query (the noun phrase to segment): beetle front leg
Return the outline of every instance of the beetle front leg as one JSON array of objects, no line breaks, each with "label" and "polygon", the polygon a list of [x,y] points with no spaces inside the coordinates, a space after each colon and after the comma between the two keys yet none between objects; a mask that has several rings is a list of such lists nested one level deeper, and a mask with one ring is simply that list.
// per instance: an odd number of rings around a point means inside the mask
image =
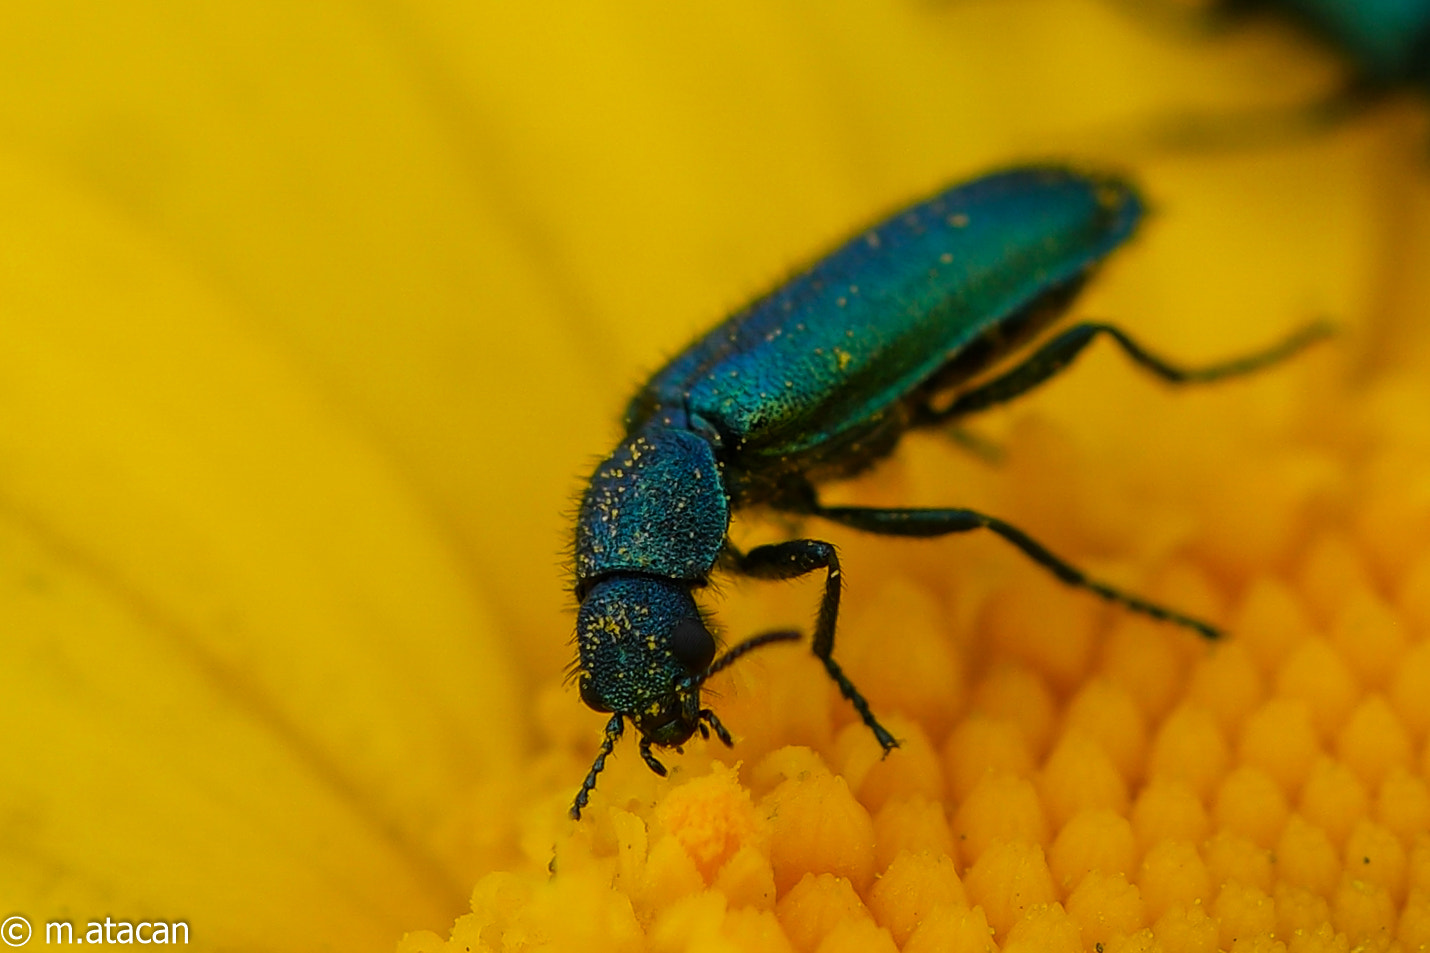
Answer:
[{"label": "beetle front leg", "polygon": [[801,577],[822,568],[827,570],[824,592],[817,617],[812,648],[846,699],[850,702],[873,733],[886,753],[898,746],[898,742],[875,718],[866,700],[832,657],[842,583],[841,569],[835,547],[826,541],[801,539],[758,547],[745,554],[729,548],[727,562],[736,571],[755,578],[774,580],[786,580]]}]

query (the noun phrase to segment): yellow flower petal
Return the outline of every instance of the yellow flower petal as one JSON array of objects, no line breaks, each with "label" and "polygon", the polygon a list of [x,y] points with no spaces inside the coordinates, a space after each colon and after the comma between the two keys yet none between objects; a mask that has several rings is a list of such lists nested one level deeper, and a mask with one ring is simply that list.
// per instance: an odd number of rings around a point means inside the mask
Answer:
[{"label": "yellow flower petal", "polygon": [[[991,934],[1004,947],[1209,948],[1270,925],[1310,947],[1425,936],[1424,800],[1426,560],[1424,386],[1423,178],[1412,157],[1425,132],[1409,109],[1276,150],[1207,157],[1161,156],[1138,129],[1164,115],[1235,106],[1272,75],[1271,101],[1300,102],[1337,83],[1337,65],[1273,27],[1181,46],[1097,3],[785,5],[739,0],[710,12],[620,2],[548,8],[439,0],[412,5],[177,4],[104,11],[62,1],[0,10],[1,313],[15,327],[0,358],[0,389],[17,423],[0,431],[0,530],[8,563],[4,726],[17,741],[4,777],[1,882],[29,915],[189,918],[205,945],[264,948],[383,947],[403,929],[443,929],[478,883],[454,946],[786,948],[804,905],[858,913],[801,935],[824,948],[983,949]],[[878,757],[808,652],[775,648],[728,673],[715,703],[740,740],[733,756],[694,743],[660,782],[626,749],[616,752],[582,828],[562,820],[599,728],[555,674],[571,655],[558,557],[570,534],[561,510],[611,436],[629,386],[696,331],[853,227],[941,182],[1017,157],[1052,154],[1135,168],[1160,213],[1077,310],[1124,323],[1164,352],[1196,360],[1256,345],[1307,316],[1334,316],[1366,392],[1347,387],[1328,356],[1216,392],[1163,395],[1108,352],[986,426],[1011,449],[997,473],[927,440],[850,495],[873,501],[954,502],[999,511],[1101,575],[1227,622],[1239,641],[1219,652],[1065,592],[989,540],[913,546],[838,534],[852,581],[838,655],[912,744],[898,764]],[[957,860],[956,885],[918,923],[873,896],[910,851]],[[808,621],[809,591],[742,586],[719,612],[730,634]],[[510,767],[534,723],[541,746],[520,777]],[[416,931],[405,948],[438,949],[440,936]]]},{"label": "yellow flower petal", "polygon": [[37,923],[49,917],[186,920],[201,944],[306,950],[321,936],[359,943],[449,911],[472,871],[461,840],[461,794],[511,763],[520,737],[505,646],[465,585],[461,562],[390,464],[341,418],[254,325],[221,303],[145,234],[11,156],[0,160],[0,253],[8,264],[0,305],[7,319],[0,380],[10,423],[0,435],[0,531],[4,538],[3,766],[4,867],[7,902]]}]

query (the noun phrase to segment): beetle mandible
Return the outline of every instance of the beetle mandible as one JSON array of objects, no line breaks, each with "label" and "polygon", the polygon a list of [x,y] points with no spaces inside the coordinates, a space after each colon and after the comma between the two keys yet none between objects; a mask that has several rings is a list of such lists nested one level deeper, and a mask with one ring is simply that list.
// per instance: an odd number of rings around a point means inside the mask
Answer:
[{"label": "beetle mandible", "polygon": [[825,480],[853,475],[890,453],[906,430],[940,426],[1021,395],[1060,372],[1097,336],[1111,337],[1136,365],[1170,383],[1205,382],[1247,373],[1294,353],[1327,330],[1313,324],[1266,351],[1200,369],[1182,369],[1151,354],[1115,326],[1081,322],[1051,338],[1015,367],[990,379],[974,380],[1064,312],[1096,266],[1132,234],[1144,210],[1134,186],[1120,178],[1047,165],[996,172],[939,193],[870,228],[702,336],[648,380],[627,406],[622,443],[594,470],[580,506],[575,535],[578,683],[585,704],[610,715],[599,752],[571,807],[578,819],[628,719],[639,732],[642,759],[659,776],[667,773],[651,746],[679,747],[696,732],[732,745],[731,735],[700,699],[703,683],[755,647],[800,637],[784,629],[754,636],[719,656],[694,596],[718,568],[762,579],[790,579],[823,570],[825,581],[813,635],[813,652],[887,753],[898,745],[832,656],[842,581],[836,547],[818,539],[797,539],[740,551],[726,538],[731,511],[751,504],[823,519],[872,533],[924,538],[985,528],[1003,538],[1066,584],[1089,590],[1130,610],[1217,637],[1211,625],[1090,578],[1018,529],[992,516],[966,509],[887,509],[823,505],[814,487]]}]

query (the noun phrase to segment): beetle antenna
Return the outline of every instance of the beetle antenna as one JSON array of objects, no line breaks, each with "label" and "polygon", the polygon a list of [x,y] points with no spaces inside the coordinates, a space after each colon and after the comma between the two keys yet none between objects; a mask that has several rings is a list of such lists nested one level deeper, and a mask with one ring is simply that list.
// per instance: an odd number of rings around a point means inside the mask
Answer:
[{"label": "beetle antenna", "polygon": [[755,649],[771,643],[787,641],[798,641],[802,636],[798,630],[776,630],[752,637],[736,645],[715,661],[692,681],[693,686],[701,685],[708,679],[732,664],[742,656]]},{"label": "beetle antenna", "polygon": [[[590,793],[594,790],[598,774],[604,769],[606,758],[611,754],[622,735],[624,723],[621,713],[615,713],[605,728],[604,737],[597,756],[570,809],[569,816],[574,820],[579,820],[583,809],[587,804]],[[641,751],[649,762],[649,748],[646,744]]]}]

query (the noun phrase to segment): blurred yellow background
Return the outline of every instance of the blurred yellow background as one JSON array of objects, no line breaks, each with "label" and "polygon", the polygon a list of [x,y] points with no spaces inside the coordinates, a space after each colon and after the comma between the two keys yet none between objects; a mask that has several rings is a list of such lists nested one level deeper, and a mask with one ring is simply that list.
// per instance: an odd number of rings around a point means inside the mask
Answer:
[{"label": "blurred yellow background", "polygon": [[[1093,0],[974,0],[945,4],[736,0],[705,8],[653,3],[313,2],[87,4],[12,0],[0,10],[0,587],[0,905],[31,918],[189,920],[198,949],[387,949],[405,929],[447,929],[479,875],[515,857],[510,822],[484,813],[534,743],[534,695],[571,660],[564,556],[575,495],[594,460],[610,448],[628,391],[695,333],[856,228],[941,184],[1022,159],[1063,158],[1126,170],[1143,183],[1157,214],[1083,310],[1124,324],[1162,351],[1194,361],[1259,346],[1313,316],[1340,322],[1365,374],[1420,353],[1426,241],[1426,127],[1418,103],[1394,103],[1349,125],[1274,147],[1169,153],[1143,132],[1170,116],[1310,101],[1343,81],[1335,59],[1274,24],[1257,23],[1212,41],[1187,41]],[[1116,441],[1118,409],[1072,380],[1043,411]]]}]

